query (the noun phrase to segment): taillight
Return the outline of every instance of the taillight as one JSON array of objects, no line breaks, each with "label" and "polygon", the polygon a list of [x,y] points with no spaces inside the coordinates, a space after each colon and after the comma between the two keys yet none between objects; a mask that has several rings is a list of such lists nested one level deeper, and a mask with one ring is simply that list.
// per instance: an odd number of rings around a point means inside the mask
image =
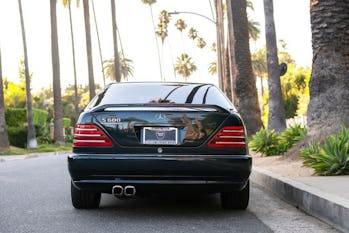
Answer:
[{"label": "taillight", "polygon": [[85,146],[98,147],[110,147],[112,146],[112,142],[110,139],[100,128],[95,125],[91,124],[78,124],[75,129],[73,144],[74,147],[81,147]]},{"label": "taillight", "polygon": [[245,130],[243,126],[226,126],[218,132],[215,136],[208,144],[209,147],[224,148],[242,148],[246,146],[245,134]]}]

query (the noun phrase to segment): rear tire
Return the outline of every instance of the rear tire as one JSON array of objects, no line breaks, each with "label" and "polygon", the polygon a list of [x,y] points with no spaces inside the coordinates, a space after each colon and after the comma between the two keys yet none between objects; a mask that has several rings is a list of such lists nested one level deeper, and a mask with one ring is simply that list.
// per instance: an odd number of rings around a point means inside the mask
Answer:
[{"label": "rear tire", "polygon": [[101,193],[88,191],[84,190],[81,190],[74,186],[73,182],[71,182],[71,196],[72,204],[75,208],[80,209],[91,209],[98,208],[100,203],[101,195]]},{"label": "rear tire", "polygon": [[250,188],[249,180],[246,185],[242,190],[238,191],[227,192],[223,192],[220,194],[221,200],[221,205],[223,209],[232,210],[230,209],[240,210],[244,210],[247,208],[249,201],[249,186]]}]

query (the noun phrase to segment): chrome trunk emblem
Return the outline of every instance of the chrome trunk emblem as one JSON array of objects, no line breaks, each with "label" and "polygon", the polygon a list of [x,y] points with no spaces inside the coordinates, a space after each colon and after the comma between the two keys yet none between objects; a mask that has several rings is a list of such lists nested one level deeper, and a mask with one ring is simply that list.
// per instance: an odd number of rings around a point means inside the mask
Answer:
[{"label": "chrome trunk emblem", "polygon": [[164,120],[168,119],[166,115],[163,113],[159,113],[155,115],[155,118],[158,120]]}]

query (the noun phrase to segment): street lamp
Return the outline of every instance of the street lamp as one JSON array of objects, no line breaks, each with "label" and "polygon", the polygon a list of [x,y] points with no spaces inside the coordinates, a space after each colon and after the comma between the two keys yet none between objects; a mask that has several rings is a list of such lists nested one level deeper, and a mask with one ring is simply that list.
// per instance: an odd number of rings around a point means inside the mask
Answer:
[{"label": "street lamp", "polygon": [[216,21],[215,21],[208,17],[204,15],[194,12],[180,11],[182,12],[173,11],[175,12],[168,12],[169,15],[185,14],[190,14],[199,16],[204,18],[208,20],[216,25]]},{"label": "street lamp", "polygon": [[222,78],[223,80],[222,65],[222,60],[221,53],[222,55],[221,46],[223,39],[217,27],[219,26],[217,22],[217,21],[214,20],[204,15],[194,12],[183,11],[177,12],[179,11],[175,11],[173,12],[168,12],[169,15],[185,14],[189,14],[198,16],[206,19],[207,20],[208,20],[216,26],[217,39],[217,66],[219,82],[219,86],[222,90],[223,85]]}]

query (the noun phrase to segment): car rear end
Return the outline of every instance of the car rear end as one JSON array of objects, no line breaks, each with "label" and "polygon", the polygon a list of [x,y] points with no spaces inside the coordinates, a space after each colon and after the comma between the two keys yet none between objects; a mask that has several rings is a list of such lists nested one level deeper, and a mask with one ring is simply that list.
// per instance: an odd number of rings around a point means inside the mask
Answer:
[{"label": "car rear end", "polygon": [[[123,83],[111,85],[95,98],[81,115],[75,129],[73,152],[68,158],[69,171],[72,178],[72,198],[76,200],[75,207],[96,207],[97,204],[80,206],[81,199],[77,201],[83,192],[93,194],[90,199],[97,200],[101,193],[111,193],[119,197],[130,197],[136,195],[145,195],[153,193],[174,192],[221,193],[222,201],[225,196],[229,196],[228,200],[222,202],[223,207],[236,208],[236,202],[230,204],[232,195],[243,191],[245,200],[251,168],[251,158],[248,154],[245,129],[242,119],[231,104],[217,88],[210,84],[156,83]],[[242,205],[237,208],[243,209],[247,207],[248,196]]]}]

